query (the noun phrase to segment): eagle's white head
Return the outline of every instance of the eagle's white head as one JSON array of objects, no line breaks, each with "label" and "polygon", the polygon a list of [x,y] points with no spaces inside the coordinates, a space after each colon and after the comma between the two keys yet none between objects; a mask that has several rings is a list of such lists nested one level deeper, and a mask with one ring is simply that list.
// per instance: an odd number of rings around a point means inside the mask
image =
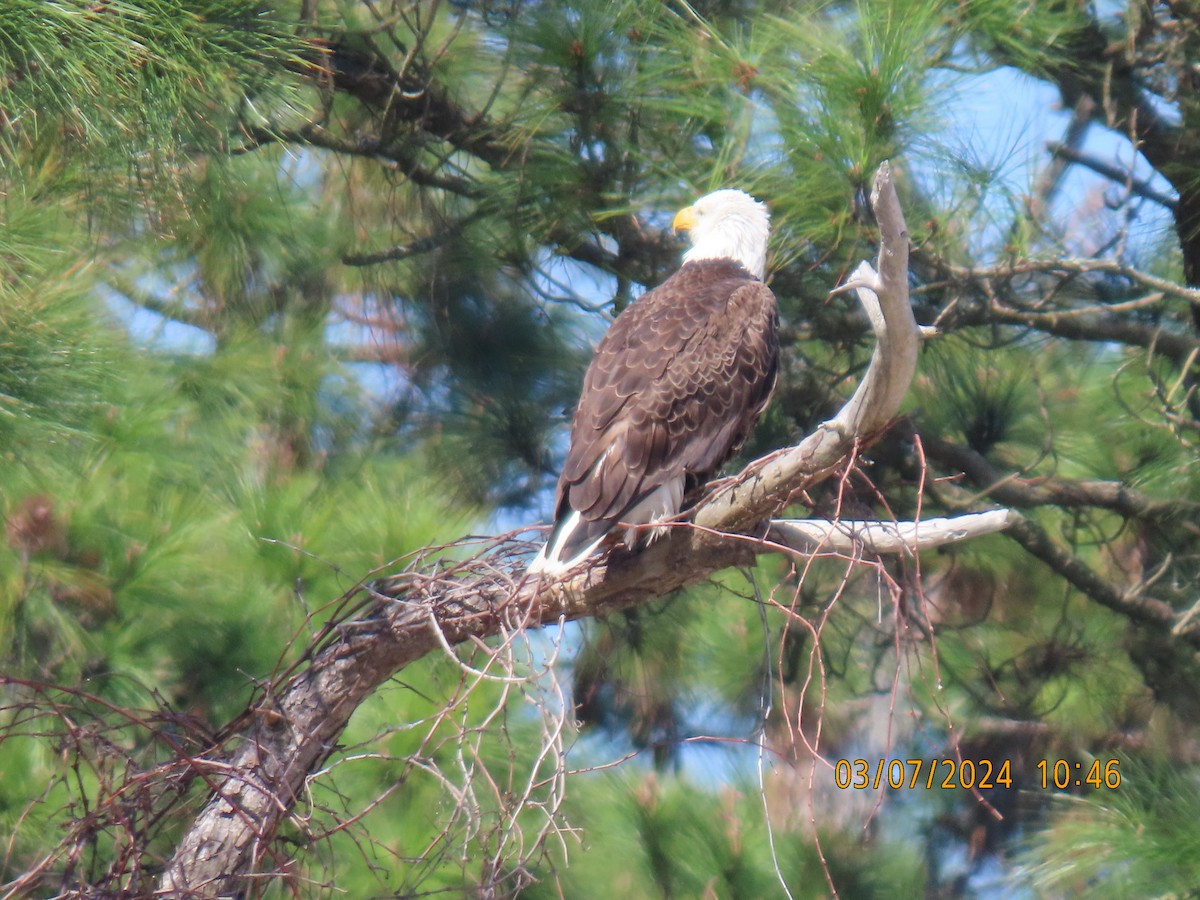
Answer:
[{"label": "eagle's white head", "polygon": [[673,224],[674,231],[688,231],[692,246],[684,256],[684,262],[714,259],[734,259],[760,280],[764,278],[769,230],[769,214],[765,205],[744,192],[736,189],[722,189],[706,195],[676,215]]}]

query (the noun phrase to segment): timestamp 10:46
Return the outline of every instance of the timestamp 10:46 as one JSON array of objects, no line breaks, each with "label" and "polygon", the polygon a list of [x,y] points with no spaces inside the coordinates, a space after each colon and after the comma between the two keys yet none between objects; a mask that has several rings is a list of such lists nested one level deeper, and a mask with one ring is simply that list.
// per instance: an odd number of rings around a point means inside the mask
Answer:
[{"label": "timestamp 10:46", "polygon": [[1096,789],[1117,789],[1121,786],[1120,761],[1116,759],[1104,761],[1097,759],[1087,763],[1062,759],[1051,761],[1043,759],[1036,763],[1042,789],[1055,788],[1061,790],[1088,785]]}]

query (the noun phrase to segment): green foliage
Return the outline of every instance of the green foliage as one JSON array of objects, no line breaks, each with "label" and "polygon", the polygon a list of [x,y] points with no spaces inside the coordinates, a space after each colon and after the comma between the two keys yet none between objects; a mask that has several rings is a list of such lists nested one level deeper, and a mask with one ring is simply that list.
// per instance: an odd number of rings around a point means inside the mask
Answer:
[{"label": "green foliage", "polygon": [[[63,827],[98,797],[120,794],[133,767],[168,760],[175,746],[203,747],[207,734],[242,710],[257,686],[303,650],[304,638],[331,614],[330,602],[370,571],[406,552],[460,535],[471,516],[431,480],[419,445],[403,456],[381,452],[369,440],[368,420],[379,406],[344,369],[325,332],[332,288],[327,276],[339,253],[335,219],[318,213],[300,167],[288,168],[281,154],[208,159],[167,172],[149,171],[144,201],[173,192],[175,204],[141,206],[127,202],[124,152],[187,154],[219,142],[237,110],[233,95],[288,60],[270,21],[246,4],[210,4],[189,11],[176,5],[17,4],[0,11],[8,24],[48,9],[70,27],[118,23],[125,43],[69,28],[53,40],[95,41],[68,63],[51,57],[38,27],[28,31],[27,58],[4,60],[14,79],[4,110],[20,127],[7,133],[0,255],[0,511],[6,534],[0,550],[0,648],[5,678],[0,746],[0,830],[15,835],[0,880],[6,881],[59,842]],[[130,847],[127,834],[154,835],[145,851],[165,855],[181,826],[134,818],[118,828],[94,825],[93,854],[81,877],[97,881]],[[122,331],[134,319],[119,302],[135,303],[164,330],[156,349],[138,345]],[[216,338],[200,353],[185,352],[171,320]],[[54,129],[79,129],[69,148]],[[271,91],[291,90],[276,72]]]},{"label": "green foliage", "polygon": [[328,273],[340,259],[343,243],[337,232],[338,218],[316,207],[304,179],[304,166],[277,153],[232,158],[210,157],[181,191],[179,206],[164,211],[157,223],[168,259],[155,255],[147,263],[159,272],[173,262],[181,268],[195,267],[194,276],[202,287],[206,326],[219,332],[235,324],[258,328],[287,306],[295,316],[306,307],[313,307],[314,324],[320,324],[328,301]]},{"label": "green foliage", "polygon": [[[585,840],[606,851],[576,854],[570,867],[560,870],[553,879],[528,890],[524,896],[655,897],[671,896],[764,897],[781,893],[781,878],[795,898],[827,897],[828,878],[811,836],[793,825],[773,824],[776,858],[772,858],[759,790],[737,778],[716,792],[677,776],[664,777],[634,771],[624,773],[597,772],[579,777],[571,798],[575,821],[584,829]],[[873,866],[854,870],[834,864],[832,875],[841,890],[863,898],[905,896],[920,883],[920,861],[900,846],[878,845],[870,849]],[[855,851],[841,836],[822,835],[823,850],[835,860]]]},{"label": "green foliage", "polygon": [[1010,61],[1025,71],[1038,75],[1047,75],[1049,70],[1064,66],[1063,60],[1071,57],[1065,45],[1091,44],[1090,50],[1095,50],[1095,36],[1087,31],[1089,20],[1082,9],[1073,5],[1050,2],[1022,2],[1014,4],[1005,0],[986,0],[966,5],[946,4],[960,18],[958,23],[981,56]]},{"label": "green foliage", "polygon": [[[47,564],[31,563],[9,608],[94,582],[103,595],[90,623],[73,637],[92,646],[88,667],[126,672],[187,706],[201,696],[224,703],[217,716],[229,714],[251,684],[237,671],[267,673],[301,610],[292,592],[328,599],[349,585],[331,564],[356,573],[376,567],[402,548],[426,545],[447,522],[437,504],[413,503],[410,498],[426,491],[412,465],[385,456],[373,461],[359,450],[347,451],[345,426],[340,441],[315,454],[299,432],[308,393],[277,369],[288,356],[260,341],[179,367],[178,390],[162,390],[172,374],[144,357],[138,379],[127,393],[108,393],[112,418],[75,453],[75,464],[60,463],[52,483],[42,479],[42,468],[11,467],[6,475],[7,515],[17,516],[22,495],[47,495],[67,541]],[[247,639],[271,622],[275,640],[252,640],[256,657],[248,658]],[[392,511],[382,519],[364,514],[369,509]],[[41,677],[64,677],[63,671],[42,670]],[[322,426],[308,417],[308,433]],[[20,642],[9,626],[7,640]],[[337,424],[323,433],[337,437]]]},{"label": "green foliage", "polygon": [[[44,465],[46,451],[80,439],[100,412],[115,372],[107,367],[106,350],[120,346],[115,332],[96,327],[93,302],[85,294],[88,277],[82,272],[70,285],[47,279],[44,273],[35,273],[0,288],[0,426],[0,447],[7,464]],[[44,223],[7,220],[6,236],[20,240],[28,236],[27,226],[38,227]],[[121,359],[118,352],[110,358]]]},{"label": "green foliage", "polygon": [[419,301],[413,303],[408,319],[415,332],[411,353],[413,385],[422,391],[421,400],[395,412],[423,425],[436,421],[438,454],[432,458],[460,496],[479,504],[516,505],[526,502],[532,489],[552,469],[547,448],[562,411],[571,407],[578,392],[580,353],[563,340],[574,319],[566,310],[532,305],[526,289],[501,273],[480,270],[476,229],[472,229],[431,256],[419,271]]},{"label": "green foliage", "polygon": [[244,99],[269,107],[287,99],[277,75],[279,65],[300,63],[297,44],[287,35],[284,21],[258,0],[104,0],[13,0],[0,8],[0,69],[6,80],[4,116],[16,128],[4,134],[11,153],[13,135],[36,141],[43,132],[59,132],[64,146],[81,145],[90,154],[99,145],[151,151],[169,157],[186,147],[212,147],[224,139],[224,130]]},{"label": "green foliage", "polygon": [[969,337],[965,340],[953,338],[930,347],[923,359],[922,376],[916,385],[915,402],[920,408],[919,416],[941,434],[952,435],[980,454],[989,455],[1001,445],[1023,448],[1035,443],[1044,426],[1038,416],[1037,370],[1027,366],[1024,349],[982,348],[973,344]]},{"label": "green foliage", "polygon": [[1056,897],[1099,891],[1110,897],[1184,897],[1193,895],[1200,873],[1197,869],[1197,852],[1200,848],[1200,830],[1194,813],[1200,794],[1195,771],[1161,759],[1120,758],[1119,765],[1121,776],[1119,788],[1094,790],[1080,796],[1059,795],[1051,805],[1047,821],[1031,840],[1022,855],[1021,875],[1024,882],[1041,896]]},{"label": "green foliage", "polygon": [[[897,427],[846,471],[796,498],[795,513],[904,520],[990,504],[997,487],[1113,490],[1103,502],[1037,498],[1022,511],[1065,554],[1112,589],[1107,606],[1008,536],[874,566],[836,557],[759,564],[754,591],[740,572],[613,620],[567,628],[564,649],[535,634],[506,678],[477,645],[416,663],[362,706],[275,846],[297,857],[296,880],[264,890],[356,895],[499,891],[576,896],[774,896],[780,873],[796,896],[907,896],[974,890],[971,871],[1006,868],[1012,834],[1041,823],[1016,880],[1039,892],[1187,893],[1196,882],[1195,780],[1190,769],[1192,645],[1183,642],[1197,585],[1195,417],[1194,297],[1171,286],[1195,267],[1185,226],[1135,246],[1128,225],[1147,212],[1132,178],[1062,214],[1048,159],[1020,133],[996,146],[945,127],[945,108],[985,74],[1010,65],[1057,88],[1069,106],[1099,83],[1105,125],[1122,136],[1153,112],[1185,151],[1196,30],[1172,7],[1153,4],[1121,20],[1083,5],[1046,2],[763,2],[375,3],[226,0],[8,0],[0,10],[0,671],[0,834],[13,835],[0,880],[18,877],[63,839],[87,848],[85,863],[55,862],[56,886],[149,890],[154,873],[124,877],[121,808],[161,860],[210,786],[198,778],[175,793],[174,754],[197,753],[296,659],[351,585],[416,549],[546,503],[588,349],[614,313],[675,267],[679,247],[665,231],[672,210],[712,187],[742,186],[770,202],[774,226],[770,272],[785,324],[785,365],[773,409],[746,453],[760,456],[810,431],[846,397],[867,361],[871,337],[853,299],[827,293],[878,239],[861,195],[880,160],[895,161],[912,235],[915,309],[947,333],[923,352],[910,429],[974,453],[997,471],[997,484],[971,483]],[[1052,804],[1044,820],[1006,795],[988,795],[1008,816],[1001,827],[966,794],[911,801],[804,794],[803,761],[857,755],[1010,758],[1097,753],[1130,738],[1179,759],[1130,765],[1120,790]],[[1063,272],[1035,264],[1074,248],[1169,279],[1155,288],[1117,268]],[[1191,155],[1156,162],[1149,130],[1137,142],[1184,203],[1198,176]],[[769,812],[743,766],[756,736],[767,742]],[[564,801],[557,767],[598,767],[630,750],[638,759],[571,778]],[[172,786],[142,807],[128,799],[149,772]],[[957,854],[976,866],[954,885],[937,860]],[[736,749],[716,762],[692,737],[717,738]],[[558,672],[520,680],[558,652]],[[1148,626],[1165,608],[1178,628]]]}]

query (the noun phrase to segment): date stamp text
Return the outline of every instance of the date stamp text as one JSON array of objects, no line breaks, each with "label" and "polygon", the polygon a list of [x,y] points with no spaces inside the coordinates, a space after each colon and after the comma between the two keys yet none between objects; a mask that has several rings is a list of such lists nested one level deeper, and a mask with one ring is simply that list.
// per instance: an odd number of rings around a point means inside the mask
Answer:
[{"label": "date stamp text", "polygon": [[[833,766],[835,786],[843,790],[914,789],[943,789],[988,790],[996,788],[1012,788],[1014,784],[1012,760],[968,759],[880,758],[871,760],[861,759],[838,759]],[[1034,765],[1033,784],[1045,789],[1063,790],[1088,786],[1097,789],[1117,789],[1121,785],[1120,761],[1116,759],[1081,761],[1041,759]]]}]

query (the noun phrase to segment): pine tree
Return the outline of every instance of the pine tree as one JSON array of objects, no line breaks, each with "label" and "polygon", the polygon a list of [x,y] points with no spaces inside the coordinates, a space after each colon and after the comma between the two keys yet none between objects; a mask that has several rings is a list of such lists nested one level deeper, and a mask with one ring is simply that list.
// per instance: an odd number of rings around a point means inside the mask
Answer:
[{"label": "pine tree", "polygon": [[[1185,5],[1152,2],[1116,13],[1060,3],[664,4],[575,0],[568,4],[17,0],[0,8],[0,508],[7,538],[0,552],[0,831],[14,835],[0,875],[12,891],[152,890],[239,737],[288,726],[276,702],[293,676],[372,626],[389,590],[419,611],[418,585],[460,567],[479,546],[437,544],[544,512],[588,349],[614,314],[676,267],[680,247],[666,229],[672,210],[709,189],[735,184],[770,202],[774,228],[770,274],[785,329],[784,377],[743,462],[795,442],[838,408],[871,358],[872,331],[850,296],[828,294],[880,240],[865,194],[878,164],[892,160],[912,236],[911,292],[917,319],[942,333],[924,349],[905,418],[830,478],[795,498],[791,517],[908,520],[1003,505],[1021,513],[1006,533],[895,561],[758,556],[758,566],[582,625],[529,633],[513,618],[490,645],[471,640],[407,666],[338,733],[256,865],[293,892],[761,896],[788,886],[793,896],[969,895],[990,879],[1039,891],[1188,889],[1187,828],[1167,829],[1193,792],[1195,757],[1196,428],[1200,239],[1195,17]],[[968,760],[1011,769],[1012,786],[973,791],[840,789],[837,760]],[[1015,109],[963,121],[975,96],[998,88],[1060,108],[1061,141],[1031,146]],[[1086,777],[1095,761],[1118,760],[1122,787]],[[1052,798],[1056,760],[1068,762],[1067,801]]]}]

